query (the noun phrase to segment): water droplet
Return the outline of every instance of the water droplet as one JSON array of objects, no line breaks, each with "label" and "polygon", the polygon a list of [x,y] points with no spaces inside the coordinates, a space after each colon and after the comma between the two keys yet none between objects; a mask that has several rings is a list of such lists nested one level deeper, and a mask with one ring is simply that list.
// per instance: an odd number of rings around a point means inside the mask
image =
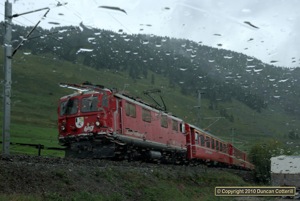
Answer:
[{"label": "water droplet", "polygon": [[282,80],[277,81],[280,83],[288,81],[290,79],[284,79]]},{"label": "water droplet", "polygon": [[180,68],[181,71],[185,71],[189,68]]},{"label": "water droplet", "polygon": [[26,52],[22,53],[25,55],[31,55],[31,52]]},{"label": "water droplet", "polygon": [[260,72],[264,69],[254,69],[254,72]]},{"label": "water droplet", "polygon": [[149,44],[149,40],[144,40],[143,42],[142,40],[142,44]]},{"label": "water droplet", "polygon": [[94,50],[92,49],[81,48],[75,53],[77,54],[81,52],[92,52]]},{"label": "water droplet", "polygon": [[91,42],[96,39],[93,37],[89,37],[88,40],[88,42]]},{"label": "water droplet", "polygon": [[274,98],[279,99],[281,97],[279,96],[273,96]]},{"label": "water droplet", "polygon": [[56,25],[60,25],[60,23],[56,22],[47,22],[50,24]]}]

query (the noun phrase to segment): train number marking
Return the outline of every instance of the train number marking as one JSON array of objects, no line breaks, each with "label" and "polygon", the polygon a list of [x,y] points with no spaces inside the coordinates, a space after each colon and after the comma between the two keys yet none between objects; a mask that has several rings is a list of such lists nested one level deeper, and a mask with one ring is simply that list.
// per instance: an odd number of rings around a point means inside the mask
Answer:
[{"label": "train number marking", "polygon": [[84,127],[84,131],[87,132],[92,132],[94,128],[94,126],[92,125],[88,126],[90,125],[88,125]]}]

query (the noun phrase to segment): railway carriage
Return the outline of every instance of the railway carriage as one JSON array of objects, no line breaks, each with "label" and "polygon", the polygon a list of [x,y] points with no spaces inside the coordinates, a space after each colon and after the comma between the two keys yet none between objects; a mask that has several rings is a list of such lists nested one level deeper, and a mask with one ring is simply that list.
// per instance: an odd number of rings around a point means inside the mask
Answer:
[{"label": "railway carriage", "polygon": [[211,165],[226,166],[231,166],[237,168],[249,169],[253,169],[254,167],[248,160],[245,152],[243,152],[235,147],[230,143],[226,142],[215,136],[197,127],[192,125],[188,125],[189,128],[187,134],[187,143],[188,149],[187,156],[189,160],[203,162]]}]

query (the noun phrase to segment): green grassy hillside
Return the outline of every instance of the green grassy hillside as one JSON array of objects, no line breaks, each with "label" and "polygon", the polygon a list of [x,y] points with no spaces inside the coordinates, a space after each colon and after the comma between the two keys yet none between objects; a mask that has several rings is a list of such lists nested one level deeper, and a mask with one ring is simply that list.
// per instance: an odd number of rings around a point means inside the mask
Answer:
[{"label": "green grassy hillside", "polygon": [[[180,93],[179,88],[170,88],[168,80],[161,75],[155,74],[155,84],[151,83],[152,72],[149,72],[147,78],[135,80],[130,79],[127,72],[123,72],[104,70],[98,71],[92,68],[81,65],[63,61],[53,58],[53,55],[41,55],[37,56],[29,55],[24,55],[21,50],[13,59],[12,68],[12,99],[11,142],[38,143],[48,146],[58,146],[56,124],[57,102],[60,96],[73,92],[59,87],[59,82],[80,83],[87,81],[103,85],[109,88],[116,88],[120,90],[129,91],[131,95],[144,98],[142,92],[147,89],[160,88],[169,112],[193,124],[197,124],[197,111],[194,106],[198,104],[197,99],[192,96],[185,96]],[[220,103],[217,108],[213,110],[209,109],[208,104],[204,94],[201,103],[201,112],[200,126],[207,129],[215,135],[229,141],[233,141],[235,145],[245,150],[249,150],[249,147],[254,143],[263,139],[276,137],[281,140],[288,134],[289,130],[298,128],[296,126],[300,124],[300,120],[293,117],[285,115],[279,111],[269,108],[259,113],[253,110],[237,101],[233,101],[229,103]],[[36,150],[30,150],[25,147],[17,147],[13,146],[11,152],[25,152],[36,153]],[[219,113],[223,108],[229,116],[230,114],[233,118],[232,122],[227,118],[218,118],[223,116]],[[46,154],[59,155],[62,153],[52,152],[43,152]],[[0,62],[3,63],[3,57],[0,57]],[[294,122],[287,126],[286,122]],[[1,120],[3,114],[1,109]],[[3,71],[1,75],[3,80]]]}]

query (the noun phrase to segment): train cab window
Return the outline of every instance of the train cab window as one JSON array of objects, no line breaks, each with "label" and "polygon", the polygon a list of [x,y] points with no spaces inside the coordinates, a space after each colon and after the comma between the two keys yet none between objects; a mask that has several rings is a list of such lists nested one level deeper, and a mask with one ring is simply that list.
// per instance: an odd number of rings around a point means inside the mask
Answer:
[{"label": "train cab window", "polygon": [[174,120],[172,120],[172,130],[177,131],[178,131],[178,121]]},{"label": "train cab window", "polygon": [[151,120],[151,111],[149,110],[147,110],[143,108],[142,111],[142,120],[146,122],[149,122],[150,124]]},{"label": "train cab window", "polygon": [[205,142],[206,140],[206,147],[210,148],[211,141],[210,137],[207,136]]},{"label": "train cab window", "polygon": [[162,115],[161,118],[161,126],[165,128],[168,128],[168,119],[167,115]]},{"label": "train cab window", "polygon": [[134,104],[127,102],[126,101],[125,107],[125,111],[127,116],[134,117],[136,117],[136,106]]},{"label": "train cab window", "polygon": [[215,140],[213,138],[211,141],[211,148],[214,149],[215,149]]},{"label": "train cab window", "polygon": [[98,110],[98,97],[86,97],[88,98],[83,98],[81,101],[81,112],[94,112]]},{"label": "train cab window", "polygon": [[216,150],[220,151],[219,150],[219,141],[216,141]]},{"label": "train cab window", "polygon": [[68,100],[61,103],[60,108],[60,114],[61,116],[65,115],[69,115],[76,114],[78,110],[78,99],[68,99]]},{"label": "train cab window", "polygon": [[205,146],[205,140],[203,135],[200,135],[200,144],[201,146]]}]

